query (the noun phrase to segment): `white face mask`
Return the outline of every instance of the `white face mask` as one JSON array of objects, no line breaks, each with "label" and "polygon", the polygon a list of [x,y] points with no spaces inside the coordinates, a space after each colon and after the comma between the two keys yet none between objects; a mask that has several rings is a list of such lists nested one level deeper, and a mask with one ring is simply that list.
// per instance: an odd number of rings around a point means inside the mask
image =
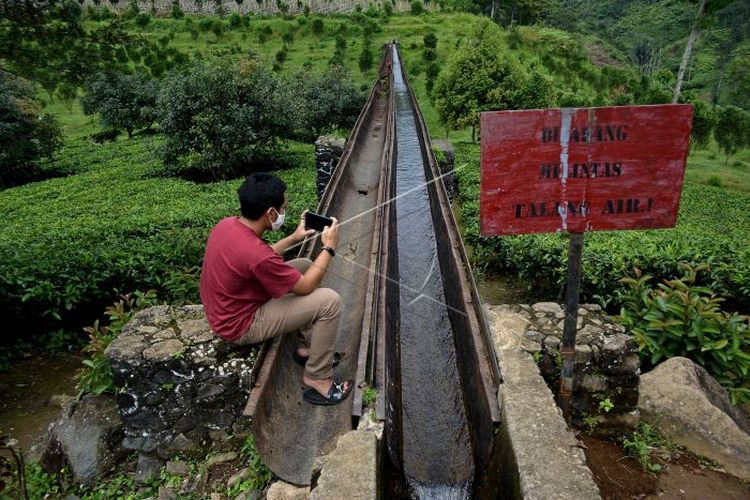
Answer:
[{"label": "white face mask", "polygon": [[285,213],[282,214],[275,210],[277,214],[277,220],[272,222],[272,230],[276,231],[280,229],[284,222],[285,218]]}]

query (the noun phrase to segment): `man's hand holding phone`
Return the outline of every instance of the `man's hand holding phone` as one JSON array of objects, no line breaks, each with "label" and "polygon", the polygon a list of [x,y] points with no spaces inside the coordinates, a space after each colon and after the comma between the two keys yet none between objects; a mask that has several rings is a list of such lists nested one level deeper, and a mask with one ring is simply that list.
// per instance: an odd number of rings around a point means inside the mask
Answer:
[{"label": "man's hand holding phone", "polygon": [[338,244],[339,238],[339,224],[337,219],[334,216],[331,220],[331,225],[324,227],[321,234],[321,241],[324,247],[329,247],[334,250],[335,250]]}]

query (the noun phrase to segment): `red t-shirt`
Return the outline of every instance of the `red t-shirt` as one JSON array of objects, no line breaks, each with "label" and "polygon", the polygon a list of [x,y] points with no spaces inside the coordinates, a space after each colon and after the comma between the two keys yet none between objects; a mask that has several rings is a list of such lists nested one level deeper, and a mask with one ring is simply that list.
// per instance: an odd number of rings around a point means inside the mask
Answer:
[{"label": "red t-shirt", "polygon": [[273,298],[278,298],[291,291],[301,277],[300,272],[284,262],[282,257],[278,254],[252,230],[241,222],[238,217],[228,217],[221,220],[213,229],[208,238],[200,280],[200,295],[210,326],[218,335],[227,340],[235,340],[248,331],[258,308]]}]

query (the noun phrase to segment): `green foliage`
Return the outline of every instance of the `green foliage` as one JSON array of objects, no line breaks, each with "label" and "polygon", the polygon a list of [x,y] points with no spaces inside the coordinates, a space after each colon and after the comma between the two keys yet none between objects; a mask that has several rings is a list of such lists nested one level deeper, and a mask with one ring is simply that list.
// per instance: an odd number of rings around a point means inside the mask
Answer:
[{"label": "green foliage", "polygon": [[61,144],[61,136],[58,123],[51,115],[42,112],[41,103],[35,98],[33,90],[27,82],[0,71],[0,154],[0,189],[42,178],[46,176],[39,166],[40,159],[52,156]]},{"label": "green foliage", "polygon": [[652,455],[664,449],[673,447],[662,438],[654,428],[645,423],[641,423],[637,429],[630,438],[625,438],[622,442],[625,452],[630,456],[637,460],[642,467],[647,471],[655,473],[661,470],[661,465],[653,461]]},{"label": "green foliage", "polygon": [[425,48],[436,49],[438,40],[436,34],[435,36],[434,32],[428,32],[423,38],[423,43]]},{"label": "green foliage", "polygon": [[498,110],[531,107],[535,108],[546,107],[554,103],[554,94],[550,82],[542,75],[536,72],[531,78],[514,57],[506,54],[502,49],[502,32],[497,26],[489,21],[483,21],[475,30],[459,50],[455,52],[436,80],[433,95],[434,103],[442,122],[450,129],[469,127],[476,128],[479,124],[479,113],[488,110]]},{"label": "green foliage", "polygon": [[322,73],[305,71],[297,73],[289,85],[292,94],[296,96],[295,101],[302,106],[299,128],[298,138],[304,140],[312,140],[323,133],[330,132],[338,128],[347,128],[353,125],[365,101],[366,97],[364,93],[358,90],[348,71],[345,67],[337,65]]},{"label": "green foliage", "polygon": [[412,14],[415,15],[419,15],[423,13],[424,11],[424,7],[423,3],[419,0],[411,0],[410,5],[410,9]]},{"label": "green foliage", "polygon": [[373,64],[373,56],[369,41],[368,39],[363,40],[363,45],[362,50],[359,57],[358,64],[360,71],[364,73],[368,71],[372,68]]},{"label": "green foliage", "polygon": [[319,18],[315,18],[312,22],[311,27],[313,33],[317,36],[323,34],[325,30],[324,23],[323,19]]},{"label": "green foliage", "polygon": [[134,131],[151,127],[156,117],[156,107],[158,92],[157,83],[139,74],[131,75],[113,72],[107,72],[99,75],[86,85],[85,94],[81,99],[81,106],[86,115],[98,114],[102,127],[113,130],[126,130],[130,138]]},{"label": "green foliage", "polygon": [[262,461],[255,444],[253,434],[249,434],[241,450],[240,454],[248,463],[250,474],[248,478],[235,484],[229,489],[227,493],[230,498],[234,498],[239,493],[243,491],[254,490],[262,490],[274,476]]},{"label": "green foliage", "polygon": [[709,142],[717,122],[717,117],[716,110],[709,104],[701,100],[697,99],[691,102],[694,111],[693,120],[693,125],[691,135],[691,145],[695,147],[705,147]]},{"label": "green foliage", "polygon": [[614,405],[610,399],[609,398],[605,398],[601,400],[600,399],[598,406],[599,410],[604,412],[607,413],[611,411],[614,407]]},{"label": "green foliage", "polygon": [[161,153],[168,172],[192,178],[222,180],[252,171],[251,163],[278,151],[281,138],[289,136],[296,123],[297,115],[288,91],[263,65],[256,61],[224,59],[210,62],[194,62],[187,71],[173,73],[165,81],[159,99],[159,124],[167,139]]},{"label": "green foliage", "polygon": [[[25,465],[25,476],[28,498],[47,498],[49,494],[53,495],[61,493],[61,487],[55,474],[48,473],[43,470],[42,466],[36,463]],[[21,494],[16,498],[22,498]]]},{"label": "green foliage", "polygon": [[705,270],[706,266],[692,267],[684,264],[685,273],[681,279],[666,280],[654,290],[648,285],[652,277],[637,270],[634,278],[625,278],[620,281],[628,287],[623,294],[620,321],[631,331],[646,362],[653,366],[663,359],[679,356],[688,357],[702,366],[729,391],[733,402],[750,402],[750,318],[722,311],[720,305],[723,299],[715,296],[709,288],[697,285],[698,273]]},{"label": "green foliage", "polygon": [[78,90],[91,75],[109,68],[123,66],[117,56],[124,50],[136,46],[141,42],[128,33],[123,23],[117,19],[89,30],[84,25],[79,4],[72,0],[55,2],[27,2],[19,9],[16,2],[3,2],[0,6],[0,59],[3,69],[12,73],[40,84],[50,96],[56,93],[68,101],[74,99]]},{"label": "green foliage", "polygon": [[734,106],[720,106],[716,108],[717,114],[717,120],[714,129],[714,138],[725,155],[725,166],[728,162],[730,157],[740,149],[750,145],[750,113]]},{"label": "green foliage", "polygon": [[369,407],[374,404],[377,397],[377,390],[373,387],[368,387],[363,388],[362,397],[362,403],[364,407]]},{"label": "green foliage", "polygon": [[144,12],[140,12],[134,17],[134,22],[138,27],[142,29],[146,27],[151,21],[151,17],[149,13]]},{"label": "green foliage", "polygon": [[[162,166],[152,152],[164,142],[160,137],[136,136],[131,140],[96,145],[84,138],[70,141],[64,148],[58,168],[78,171],[76,175],[11,189],[0,192],[0,210],[4,215],[0,225],[0,318],[5,336],[14,331],[32,331],[36,328],[60,329],[59,320],[93,317],[122,290],[157,289],[160,299],[175,303],[198,303],[198,275],[209,231],[220,218],[238,213],[237,189],[240,181],[198,184],[179,179],[151,177]],[[284,163],[269,163],[264,166],[269,169],[284,165],[296,166],[278,173],[293,191],[287,218],[292,221],[305,209],[316,207],[314,156],[311,146],[294,143],[286,146]],[[271,242],[288,234],[293,224],[269,235]]]},{"label": "green foliage", "polygon": [[723,183],[721,177],[716,175],[712,175],[714,176],[709,177],[707,181],[708,186],[713,186],[718,188],[722,188],[723,187]]},{"label": "green foliage", "polygon": [[89,336],[89,343],[82,349],[89,354],[89,358],[82,362],[84,366],[78,380],[77,387],[79,399],[83,394],[92,394],[97,395],[107,392],[113,392],[115,388],[110,367],[104,353],[109,344],[119,335],[125,325],[139,309],[155,305],[156,301],[156,293],[153,289],[145,293],[139,291],[124,295],[111,306],[106,308],[105,313],[109,320],[109,326],[101,326],[98,319],[92,326],[83,329]]},{"label": "green foliage", "polygon": [[171,17],[174,19],[180,19],[184,18],[184,13],[180,5],[180,4],[179,0],[174,0],[172,1],[171,12]]}]

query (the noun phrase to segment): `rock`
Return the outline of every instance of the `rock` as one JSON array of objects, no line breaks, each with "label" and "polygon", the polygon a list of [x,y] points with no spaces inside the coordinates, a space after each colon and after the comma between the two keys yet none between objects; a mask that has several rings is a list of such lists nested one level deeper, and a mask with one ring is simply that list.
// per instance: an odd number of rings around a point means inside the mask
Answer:
[{"label": "rock", "polygon": [[517,348],[524,346],[526,342],[532,342],[524,337],[524,333],[530,321],[514,311],[512,307],[507,305],[491,306],[486,306],[488,323],[491,325],[491,331],[494,344],[500,346],[504,349]]},{"label": "rock", "polygon": [[187,461],[182,460],[176,460],[167,462],[166,467],[167,472],[172,475],[178,475],[183,476],[187,475],[189,470]]},{"label": "rock", "polygon": [[149,361],[166,361],[178,355],[183,351],[184,347],[183,343],[176,339],[171,339],[156,343],[143,351],[143,358]]},{"label": "rock", "polygon": [[[326,464],[322,468],[316,487],[310,494],[310,499],[348,498],[367,498],[376,499],[378,495],[377,482],[377,442],[374,433],[360,431],[351,431],[339,437],[335,450],[329,454]],[[272,498],[269,491],[268,499]]]},{"label": "rock", "polygon": [[123,436],[123,428],[113,398],[107,395],[92,397],[86,397],[70,407],[68,411],[63,411],[61,418],[52,425],[51,436],[60,444],[60,449],[71,469],[75,478],[79,483],[89,485],[95,482],[123,457],[123,452],[119,446]]},{"label": "rock", "polygon": [[158,490],[158,500],[172,500],[177,498],[177,494],[173,487],[167,486],[160,486]]},{"label": "rock", "polygon": [[199,448],[206,452],[214,438],[227,437],[239,421],[249,393],[249,375],[258,356],[259,346],[237,346],[224,341],[212,332],[203,312],[202,306],[158,306],[138,312],[124,327],[121,335],[109,345],[105,353],[111,365],[117,390],[118,409],[124,424],[123,447],[149,454],[156,452],[164,459]]},{"label": "rock", "polygon": [[244,468],[237,473],[233,475],[228,479],[227,484],[227,488],[232,488],[236,484],[249,478],[250,477],[251,469],[249,468]]},{"label": "rock", "polygon": [[308,498],[309,494],[308,488],[304,487],[298,487],[281,481],[277,481],[271,485],[266,494],[266,500],[304,500]]},{"label": "rock", "polygon": [[235,452],[225,452],[213,456],[208,459],[205,464],[205,468],[209,469],[217,465],[235,460],[238,458],[238,454]]},{"label": "rock", "polygon": [[562,307],[558,304],[553,302],[542,302],[533,304],[532,309],[538,314],[545,314],[554,315],[558,314],[563,313]]},{"label": "rock", "polygon": [[[224,500],[224,495],[220,493],[215,492],[210,494],[210,500]],[[236,497],[239,498],[239,497],[240,496]]]},{"label": "rock", "polygon": [[591,393],[602,393],[606,391],[608,387],[607,381],[605,377],[588,374],[585,374],[581,382],[581,389]]},{"label": "rock", "polygon": [[159,474],[163,466],[164,462],[157,457],[146,454],[139,454],[135,475],[135,481],[139,483],[144,483],[153,477]]},{"label": "rock", "polygon": [[70,395],[62,394],[51,395],[47,402],[48,406],[54,406],[63,409],[73,404],[76,398]]},{"label": "rock", "polygon": [[663,435],[695,453],[720,463],[726,471],[746,481],[750,480],[750,416],[741,408],[732,406],[726,392],[710,375],[706,370],[685,357],[675,357],[664,362],[651,371],[641,376],[640,391],[638,407],[644,419],[657,425]]}]

